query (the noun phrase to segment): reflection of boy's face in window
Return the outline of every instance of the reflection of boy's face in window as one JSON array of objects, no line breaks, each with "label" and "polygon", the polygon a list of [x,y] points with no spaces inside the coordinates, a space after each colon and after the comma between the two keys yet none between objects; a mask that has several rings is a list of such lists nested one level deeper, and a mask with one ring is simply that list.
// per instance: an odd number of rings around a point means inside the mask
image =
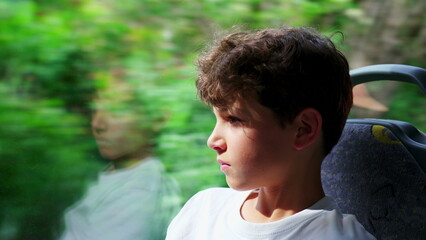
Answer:
[{"label": "reflection of boy's face in window", "polygon": [[139,160],[145,157],[149,152],[150,134],[144,132],[139,125],[143,118],[133,111],[131,110],[136,106],[130,106],[121,102],[110,101],[102,99],[96,102],[97,108],[92,117],[91,126],[92,124],[92,132],[96,140],[100,152],[102,156],[110,160],[120,161],[121,160]]}]

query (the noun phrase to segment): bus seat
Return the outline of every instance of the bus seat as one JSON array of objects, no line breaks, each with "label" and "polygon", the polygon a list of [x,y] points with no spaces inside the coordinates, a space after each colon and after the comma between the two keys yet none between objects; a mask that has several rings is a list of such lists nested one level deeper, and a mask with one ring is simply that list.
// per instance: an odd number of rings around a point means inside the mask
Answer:
[{"label": "bus seat", "polygon": [[[378,239],[426,239],[426,135],[409,123],[396,120],[376,119],[348,119],[341,138],[329,155],[324,159],[321,172],[323,187],[326,194],[334,198],[337,204],[343,213],[354,214],[364,227]],[[354,85],[366,82],[382,80],[391,80],[416,83],[426,95],[426,69],[405,65],[385,64],[383,65],[374,65],[357,69],[351,71],[352,80]]]}]

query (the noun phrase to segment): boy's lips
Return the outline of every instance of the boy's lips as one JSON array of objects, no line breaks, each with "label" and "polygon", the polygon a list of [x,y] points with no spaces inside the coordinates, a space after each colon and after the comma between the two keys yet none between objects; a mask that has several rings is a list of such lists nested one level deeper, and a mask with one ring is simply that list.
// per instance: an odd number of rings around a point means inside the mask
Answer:
[{"label": "boy's lips", "polygon": [[222,169],[220,170],[224,172],[225,171],[231,166],[230,164],[226,163],[223,161],[219,159],[217,160],[218,162],[221,166],[220,169]]},{"label": "boy's lips", "polygon": [[96,142],[99,146],[108,146],[112,144],[113,143],[109,140],[104,138],[98,138],[97,137]]}]

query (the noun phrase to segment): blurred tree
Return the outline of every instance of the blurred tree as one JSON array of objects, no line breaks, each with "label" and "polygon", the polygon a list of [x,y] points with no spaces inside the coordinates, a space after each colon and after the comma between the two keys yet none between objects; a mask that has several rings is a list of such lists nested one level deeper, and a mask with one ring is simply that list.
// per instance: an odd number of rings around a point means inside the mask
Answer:
[{"label": "blurred tree", "polygon": [[[424,46],[426,43],[426,2],[419,0],[393,0],[385,1],[357,0],[361,8],[349,11],[349,15],[352,17],[353,21],[348,22],[345,26],[345,30],[348,41],[349,49],[347,55],[352,68],[375,64],[395,63],[402,64],[407,64],[416,66],[426,68],[426,49]],[[411,122],[416,126],[426,132],[426,121],[419,114],[424,115],[423,109],[426,109],[426,103],[422,104],[424,96],[418,92],[413,95],[413,91],[416,87],[405,87],[393,82],[381,82],[383,83],[367,84],[371,94],[390,107],[390,112],[377,112],[367,111],[355,108],[353,116],[376,117],[393,118]],[[410,109],[417,109],[414,111],[409,111],[400,106],[414,106]]]},{"label": "blurred tree", "polygon": [[386,1],[358,0],[360,9],[351,13],[355,21],[349,22],[346,26],[349,39],[349,44],[352,50],[349,54],[353,68],[372,64],[383,63],[399,63],[412,64],[421,67],[426,67],[426,49],[423,47],[426,43],[426,28],[425,24],[426,16],[426,2],[419,0],[392,0]]},{"label": "blurred tree", "polygon": [[91,161],[89,156],[93,143],[85,134],[82,119],[68,114],[58,102],[50,100],[39,100],[18,96],[14,96],[14,92],[5,83],[0,83],[0,94],[5,97],[0,103],[0,175],[2,179],[0,186],[0,217],[1,221],[0,230],[0,239],[52,239],[59,230],[63,210],[75,201],[85,186],[89,177],[98,167],[96,161]]},{"label": "blurred tree", "polygon": [[77,199],[93,172],[97,171],[98,165],[91,153],[95,147],[87,131],[88,121],[79,114],[84,112],[87,117],[91,96],[95,89],[89,74],[90,64],[87,54],[78,44],[72,34],[73,21],[69,21],[70,11],[48,13],[42,6],[29,1],[0,1],[0,81],[0,91],[3,98],[0,104],[0,175],[4,181],[0,184],[0,239],[54,239],[59,230],[63,211]]},{"label": "blurred tree", "polygon": [[90,77],[91,64],[86,51],[75,41],[76,37],[72,35],[73,20],[67,21],[67,17],[72,13],[66,11],[61,13],[41,14],[44,5],[40,6],[28,1],[19,2],[6,4],[0,1],[0,30],[1,34],[0,39],[0,57],[4,60],[0,64],[0,80],[9,82],[9,84],[15,86],[17,92],[24,94],[35,94],[40,97],[57,99],[62,101],[68,109],[83,112],[87,112],[91,96],[95,89],[93,81]]}]

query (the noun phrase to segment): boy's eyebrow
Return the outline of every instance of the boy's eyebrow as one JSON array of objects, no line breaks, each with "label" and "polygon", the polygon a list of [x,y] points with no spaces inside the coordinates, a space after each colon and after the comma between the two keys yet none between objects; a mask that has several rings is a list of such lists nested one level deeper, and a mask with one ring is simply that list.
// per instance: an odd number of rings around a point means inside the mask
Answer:
[{"label": "boy's eyebrow", "polygon": [[214,111],[219,114],[224,115],[233,115],[237,117],[248,118],[253,117],[252,113],[249,111],[243,108],[239,107],[232,107],[230,108],[221,109],[217,108],[214,108]]}]

